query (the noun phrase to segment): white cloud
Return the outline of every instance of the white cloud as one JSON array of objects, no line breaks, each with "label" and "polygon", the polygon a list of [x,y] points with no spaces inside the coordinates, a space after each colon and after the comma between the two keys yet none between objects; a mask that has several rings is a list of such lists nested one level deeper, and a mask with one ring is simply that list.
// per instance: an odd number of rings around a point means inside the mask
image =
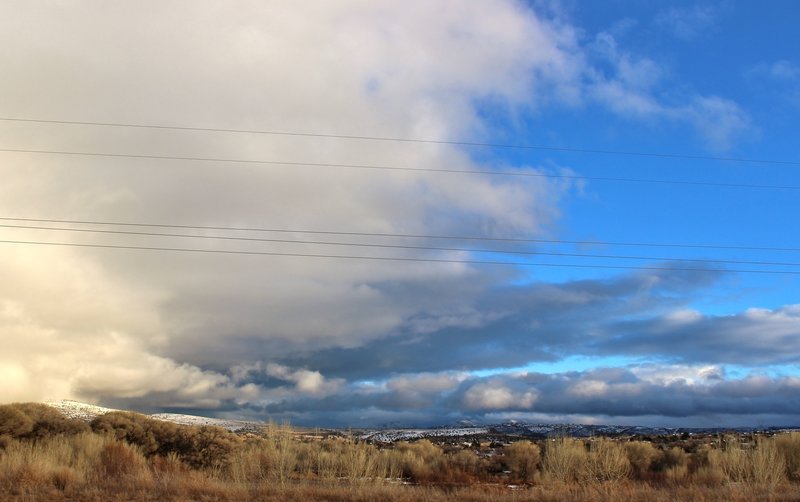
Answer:
[{"label": "white cloud", "polygon": [[656,25],[666,29],[672,33],[676,37],[685,41],[689,41],[702,36],[716,25],[719,14],[718,10],[709,6],[695,5],[694,6],[682,8],[678,7],[673,7],[660,11],[655,20]]},{"label": "white cloud", "polygon": [[724,367],[717,365],[662,365],[653,364],[649,365],[643,365],[634,367],[630,369],[631,373],[637,376],[642,381],[659,385],[669,385],[677,382],[684,383],[688,385],[706,385],[712,382],[722,380],[725,376],[725,371]]},{"label": "white cloud", "polygon": [[[474,102],[489,98],[514,109],[553,103],[572,105],[598,101],[613,112],[637,120],[671,120],[693,124],[719,146],[730,141],[746,127],[746,117],[736,104],[713,96],[690,96],[675,104],[658,94],[665,71],[654,61],[625,53],[611,35],[599,37],[597,54],[579,44],[575,27],[543,18],[517,2],[324,2],[311,9],[298,3],[153,1],[125,4],[85,0],[49,5],[27,2],[0,4],[0,45],[15,48],[0,53],[5,114],[12,116],[454,140],[469,139],[492,125],[481,121]],[[59,398],[136,400],[154,406],[216,406],[221,403],[274,401],[296,392],[309,398],[339,395],[347,383],[318,365],[281,363],[320,352],[369,347],[410,331],[402,343],[418,352],[442,342],[433,336],[456,326],[468,334],[508,318],[505,304],[483,311],[473,307],[511,276],[502,270],[479,275],[473,265],[256,257],[3,245],[0,267],[0,327],[4,340],[0,373],[13,383],[0,390],[0,400]],[[284,166],[3,154],[7,172],[0,187],[0,216],[422,234],[540,235],[558,222],[561,202],[572,186],[536,178]],[[6,147],[425,168],[488,169],[454,146],[261,135],[1,123],[0,134]],[[412,251],[274,243],[240,243],[5,229],[2,239],[328,254],[409,257]],[[514,386],[481,384],[472,386],[465,402],[474,409],[531,408],[540,395]],[[421,406],[463,384],[456,375],[390,378],[386,388]],[[593,291],[553,288],[576,304],[600,304]],[[406,365],[398,351],[363,366],[382,365],[384,376]],[[259,371],[291,385],[264,390],[253,374]],[[465,252],[430,251],[430,258],[466,258]],[[556,300],[544,293],[536,301],[550,306]]]},{"label": "white cloud", "polygon": [[590,67],[586,93],[619,115],[641,120],[678,122],[691,124],[710,148],[716,150],[726,150],[752,129],[748,114],[734,101],[717,96],[689,93],[678,100],[664,90],[668,70],[647,57],[638,57],[620,49],[613,35],[607,32],[600,32],[591,46],[602,61],[609,65],[611,69],[605,72]]},{"label": "white cloud", "polygon": [[748,75],[755,75],[767,77],[778,81],[793,82],[800,79],[800,65],[787,60],[780,60],[769,63],[762,63],[750,69]]},{"label": "white cloud", "polygon": [[489,410],[512,409],[528,409],[532,408],[536,401],[538,396],[537,392],[532,390],[517,392],[504,385],[499,381],[489,381],[474,384],[464,393],[464,405],[469,410]]},{"label": "white cloud", "polygon": [[303,394],[307,394],[317,396],[321,396],[334,393],[345,383],[343,379],[339,379],[327,380],[320,372],[303,369],[293,370],[285,366],[274,363],[270,363],[266,365],[265,372],[268,376],[282,380],[291,382],[295,384],[295,390]]},{"label": "white cloud", "polygon": [[[147,2],[132,6],[87,0],[45,7],[30,3],[0,5],[0,43],[15,50],[0,54],[5,76],[0,89],[10,107],[3,113],[23,117],[153,123],[459,140],[483,127],[474,110],[474,100],[490,96],[512,106],[542,101],[549,85],[574,71],[570,31],[539,18],[515,2],[323,3],[311,9],[283,2],[196,3],[187,1]],[[244,257],[2,246],[10,274],[0,284],[4,336],[10,349],[0,359],[0,371],[20,384],[0,399],[81,397],[142,399],[163,404],[248,399],[260,392],[240,378],[244,366],[305,349],[356,347],[387,335],[413,318],[427,318],[434,325],[482,322],[460,312],[462,298],[392,292],[382,284],[405,284],[411,292],[433,285],[460,290],[466,298],[483,289],[471,266]],[[447,175],[318,168],[8,155],[3,160],[14,169],[0,187],[0,215],[11,216],[435,234],[539,232],[559,218],[558,204],[569,187],[533,178],[504,180],[485,175]],[[214,134],[2,123],[4,146],[73,150],[465,169],[481,168],[454,147],[256,135]],[[78,234],[5,229],[6,239],[231,249],[234,243]],[[321,396],[336,390],[341,383],[312,370],[271,367],[303,394]],[[375,255],[377,250],[323,246],[239,244],[236,249],[327,254]],[[460,258],[462,253],[436,252],[431,257]],[[381,253],[407,257],[409,252]]]}]

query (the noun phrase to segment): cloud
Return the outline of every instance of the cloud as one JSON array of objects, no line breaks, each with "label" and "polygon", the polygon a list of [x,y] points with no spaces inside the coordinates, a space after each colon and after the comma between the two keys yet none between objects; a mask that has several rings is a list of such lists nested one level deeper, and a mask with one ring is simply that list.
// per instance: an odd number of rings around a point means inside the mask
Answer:
[{"label": "cloud", "polygon": [[321,400],[288,400],[268,406],[268,410],[277,415],[301,420],[319,413],[346,422],[373,426],[411,416],[421,425],[441,423],[444,416],[453,423],[462,420],[476,420],[485,424],[513,418],[547,422],[568,420],[584,423],[613,423],[644,424],[653,422],[653,417],[661,417],[661,425],[667,420],[674,425],[691,426],[753,423],[760,416],[769,416],[786,424],[795,423],[800,417],[800,407],[796,404],[800,393],[800,379],[793,377],[770,377],[756,373],[739,378],[720,378],[721,369],[701,366],[655,364],[625,368],[601,368],[583,372],[539,373],[506,373],[484,378],[470,377],[463,379],[455,390],[449,387],[443,392],[429,394],[424,407],[394,407],[395,394],[385,386],[365,392],[355,387],[344,387],[337,395]]},{"label": "cloud", "polygon": [[530,409],[536,401],[538,393],[533,391],[516,392],[500,382],[494,381],[487,381],[474,384],[464,393],[464,404],[467,410],[497,410],[520,409]]},{"label": "cloud", "polygon": [[[565,378],[569,385],[538,375],[481,380],[469,376],[471,371],[558,360],[568,354],[661,356],[687,365],[795,360],[795,307],[723,317],[676,315],[689,309],[687,295],[716,283],[724,274],[674,270],[550,284],[535,281],[539,271],[477,264],[224,255],[2,244],[0,309],[2,401],[69,397],[125,406],[287,413],[311,423],[315,420],[424,420],[512,410],[549,413],[630,412],[601,407],[591,396],[660,386],[628,371],[624,384],[600,375]],[[34,3],[0,4],[0,44],[15,49],[0,54],[4,75],[0,87],[10,116],[427,139],[446,141],[471,140],[493,126],[478,113],[475,104],[488,99],[514,110],[596,103],[632,121],[690,123],[716,147],[732,143],[747,127],[747,114],[725,98],[693,94],[671,99],[662,90],[669,73],[655,61],[626,52],[610,34],[583,45],[577,28],[543,17],[518,2],[323,3],[310,10],[285,2],[240,2],[230,5],[184,1],[150,1],[134,6],[87,0],[44,6]],[[330,255],[462,260],[476,256],[466,251],[349,247],[345,244],[371,244],[355,232],[426,235],[542,236],[559,224],[563,204],[574,185],[542,178],[424,172],[424,168],[491,171],[499,166],[483,163],[452,144],[351,140],[272,134],[243,134],[2,123],[3,144],[14,148],[266,160],[268,164],[4,154],[7,170],[0,188],[0,216],[279,229],[246,235],[314,243],[227,241],[4,228],[3,240]],[[458,243],[427,238],[410,240],[386,236],[381,245],[455,247]],[[296,163],[382,165],[412,170],[377,170],[303,166]],[[556,405],[549,387],[582,399]],[[770,343],[751,336],[764,327],[779,327]],[[707,329],[698,350],[670,341],[694,339]],[[545,167],[518,166],[520,173],[543,174]],[[185,229],[185,233],[207,237],[223,233]],[[341,231],[336,237],[303,231]]]},{"label": "cloud", "polygon": [[[512,2],[397,5],[344,2],[305,9],[282,3],[241,2],[229,7],[184,1],[150,2],[134,8],[84,0],[46,9],[33,4],[0,7],[0,42],[15,49],[0,56],[9,76],[0,85],[15,116],[209,126],[453,140],[466,138],[483,127],[473,105],[487,95],[516,107],[545,98],[547,84],[571,72],[570,33]],[[282,380],[281,387],[317,397],[335,391],[340,381],[317,366],[288,364],[286,355],[329,349],[351,349],[380,341],[408,324],[421,336],[448,326],[481,325],[490,314],[467,312],[441,292],[457,286],[469,297],[492,283],[471,265],[258,257],[4,246],[6,274],[0,284],[4,335],[11,340],[0,370],[21,383],[0,393],[0,399],[36,399],[47,396],[205,406],[212,401],[274,399],[261,380]],[[0,213],[8,216],[416,234],[540,234],[556,222],[569,186],[538,178],[502,179],[486,175],[446,175],[417,172],[157,161],[18,155],[4,159],[14,170],[0,187]],[[311,139],[297,136],[226,134],[4,123],[1,127],[6,144],[19,147],[321,163],[377,164],[416,168],[487,169],[453,146]],[[12,240],[400,257],[420,256],[409,250],[383,251],[330,245],[241,243],[5,229],[2,236]],[[260,365],[261,378],[237,380],[241,365]],[[430,251],[428,258],[467,259],[462,252]],[[386,239],[386,244],[408,244],[408,240]],[[361,242],[357,237],[330,240]],[[311,239],[297,232],[287,237]]]},{"label": "cloud", "polygon": [[638,57],[620,49],[614,35],[608,32],[600,32],[590,46],[602,65],[598,64],[588,70],[587,95],[606,106],[612,111],[622,116],[640,120],[673,122],[691,124],[710,148],[716,150],[727,150],[753,128],[748,114],[734,101],[718,96],[687,92],[677,99],[667,83],[669,72],[655,61],[645,57]]},{"label": "cloud", "polygon": [[786,60],[776,60],[778,61],[764,62],[760,63],[748,69],[744,74],[749,83],[753,84],[759,87],[759,92],[768,95],[777,95],[781,100],[788,101],[796,106],[800,104],[800,65],[792,61]]},{"label": "cloud", "polygon": [[624,352],[630,354],[658,353],[662,356],[689,362],[702,362],[752,365],[794,363],[800,360],[800,305],[788,305],[777,309],[749,309],[738,314],[725,316],[701,315],[697,314],[681,322],[675,322],[674,316],[663,316],[646,319],[616,322],[607,327],[609,331],[615,333],[613,340],[598,345],[601,351],[615,353]]},{"label": "cloud", "polygon": [[310,371],[305,369],[295,370],[291,370],[285,366],[273,363],[269,363],[266,368],[266,374],[271,377],[294,383],[297,391],[304,394],[317,395],[321,395],[330,394],[336,391],[345,381],[341,379],[327,380],[317,371]]},{"label": "cloud", "polygon": [[719,17],[718,9],[709,6],[697,5],[685,8],[675,7],[664,9],[658,13],[655,19],[655,24],[660,27],[666,29],[676,37],[684,41],[690,41],[703,36],[709,32],[716,24]]},{"label": "cloud", "polygon": [[796,82],[800,77],[800,66],[788,60],[780,60],[769,63],[762,63],[750,69],[748,73],[752,75],[764,76],[779,81],[785,81]]}]

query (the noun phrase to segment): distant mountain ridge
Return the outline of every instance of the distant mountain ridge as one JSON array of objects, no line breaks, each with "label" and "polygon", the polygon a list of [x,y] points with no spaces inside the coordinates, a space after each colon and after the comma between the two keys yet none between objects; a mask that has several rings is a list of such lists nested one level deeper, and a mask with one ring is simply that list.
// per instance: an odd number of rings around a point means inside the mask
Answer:
[{"label": "distant mountain ridge", "polygon": [[420,428],[394,428],[365,430],[358,436],[362,439],[373,441],[388,442],[412,440],[428,438],[485,436],[520,437],[535,439],[562,436],[576,437],[648,435],[655,436],[687,434],[712,434],[726,432],[786,431],[793,430],[800,430],[800,427],[720,427],[698,428],[679,428],[619,425],[569,424],[547,424],[512,421],[497,424],[465,426],[461,424],[450,427]]},{"label": "distant mountain ridge", "polygon": [[[482,425],[467,421],[451,426],[408,428],[403,427],[365,428],[353,432],[361,440],[385,442],[406,441],[427,438],[448,438],[483,436],[523,437],[533,439],[560,436],[580,437],[603,436],[644,435],[710,434],[731,431],[740,432],[800,430],[800,427],[740,427],[678,428],[638,426],[579,424],[536,424],[511,420],[503,423]],[[267,424],[257,421],[233,420],[172,413],[145,414],[154,419],[185,425],[205,425],[221,427],[233,432],[258,431]],[[59,410],[69,417],[89,421],[100,415],[114,411],[124,411],[93,405],[72,400],[45,401],[44,403]]]}]

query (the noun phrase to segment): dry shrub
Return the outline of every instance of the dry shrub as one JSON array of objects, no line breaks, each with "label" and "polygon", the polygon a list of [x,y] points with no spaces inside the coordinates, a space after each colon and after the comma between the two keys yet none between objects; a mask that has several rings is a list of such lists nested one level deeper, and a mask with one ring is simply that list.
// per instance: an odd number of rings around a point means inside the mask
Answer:
[{"label": "dry shrub", "polygon": [[72,435],[87,431],[88,427],[84,422],[66,417],[59,411],[49,406],[39,403],[16,403],[5,405],[0,405],[0,436],[7,436],[14,439],[31,440],[37,440],[59,435]]},{"label": "dry shrub", "polygon": [[547,478],[565,483],[584,482],[587,478],[587,467],[588,455],[582,441],[566,437],[561,437],[549,440],[546,444],[544,457],[542,465],[543,471]]},{"label": "dry shrub", "polygon": [[411,443],[401,442],[397,444],[396,448],[402,455],[402,475],[418,482],[432,482],[439,478],[445,469],[445,462],[443,451],[437,446],[425,439]]},{"label": "dry shrub", "polygon": [[228,464],[235,449],[241,444],[241,440],[234,434],[222,428],[213,426],[183,428],[180,433],[183,438],[183,447],[177,453],[181,459],[189,465],[196,468],[222,468]]},{"label": "dry shrub", "polygon": [[61,491],[84,485],[95,469],[100,449],[105,440],[90,433],[84,433],[73,436],[58,435],[50,438],[43,438],[36,441],[12,440],[0,456],[0,484],[17,489],[29,489],[47,487]]},{"label": "dry shrub", "polygon": [[725,438],[721,449],[710,452],[708,456],[709,464],[713,467],[718,467],[729,481],[742,482],[747,480],[748,475],[747,456],[745,452],[739,444],[737,438],[731,436]]},{"label": "dry shrub", "polygon": [[672,447],[661,450],[659,455],[655,460],[652,465],[653,470],[663,472],[673,468],[677,468],[688,467],[689,456],[687,454],[684,450],[678,447]]},{"label": "dry shrub", "polygon": [[159,442],[156,438],[152,425],[153,420],[136,413],[115,411],[96,417],[91,423],[91,429],[97,433],[108,435],[116,439],[138,446],[145,455],[152,455],[159,451]]},{"label": "dry shrub", "polygon": [[20,437],[31,432],[33,428],[33,420],[15,405],[2,405],[0,408],[0,435],[10,439]]},{"label": "dry shrub", "polygon": [[628,477],[631,470],[631,465],[628,459],[624,446],[616,440],[602,439],[595,439],[590,442],[590,449],[587,460],[588,476],[592,479],[598,481],[619,481]]},{"label": "dry shrub", "polygon": [[754,445],[747,449],[742,448],[734,436],[725,439],[724,449],[709,452],[709,464],[720,469],[725,475],[728,480],[736,482],[745,482],[758,485],[767,485],[774,486],[780,483],[785,479],[786,465],[785,458],[775,439],[759,439]]},{"label": "dry shrub", "polygon": [[270,422],[264,432],[266,442],[266,446],[263,450],[266,454],[263,459],[267,465],[269,474],[273,479],[277,479],[282,485],[289,478],[294,471],[297,465],[297,453],[295,441],[293,439],[293,432],[290,426],[285,423],[280,425]]},{"label": "dry shrub", "polygon": [[177,454],[182,461],[195,468],[208,468],[217,469],[225,467],[229,462],[234,451],[241,443],[241,439],[233,433],[219,427],[209,426],[186,426],[153,419],[140,414],[127,412],[110,412],[94,419],[90,425],[94,431],[137,446],[145,456],[166,456],[172,453]]},{"label": "dry shrub", "polygon": [[136,470],[139,464],[143,463],[143,459],[139,459],[140,455],[133,447],[125,443],[119,442],[114,442],[106,445],[100,453],[99,463],[99,467],[104,476],[111,478],[120,478]]},{"label": "dry shrub", "polygon": [[472,478],[480,477],[485,470],[485,467],[481,459],[474,451],[466,449],[462,449],[451,454],[446,457],[446,463],[452,471],[456,471],[462,473],[467,477]]},{"label": "dry shrub", "polygon": [[651,442],[635,441],[625,443],[624,449],[631,466],[633,475],[637,478],[641,479],[651,468],[653,464],[659,456],[659,450],[653,446]]},{"label": "dry shrub", "polygon": [[150,464],[152,472],[160,479],[174,477],[184,473],[188,472],[189,468],[179,458],[176,453],[172,452],[165,456],[157,456],[150,459]]},{"label": "dry shrub", "polygon": [[394,477],[400,472],[399,465],[388,452],[382,452],[373,446],[362,443],[345,442],[347,443],[340,443],[341,453],[338,458],[342,461],[339,475],[353,481],[364,482],[384,479],[388,477]]},{"label": "dry shrub", "polygon": [[692,476],[692,481],[697,485],[715,487],[724,483],[727,479],[726,475],[718,465],[709,465],[699,466]]},{"label": "dry shrub", "polygon": [[800,481],[800,432],[793,432],[782,434],[775,437],[776,446],[783,459],[785,465],[787,478],[793,481]]},{"label": "dry shrub", "polygon": [[270,453],[266,449],[264,444],[258,443],[251,443],[234,452],[227,467],[227,473],[230,479],[237,483],[260,483],[267,479],[272,461]]},{"label": "dry shrub", "polygon": [[54,487],[62,492],[78,482],[81,477],[74,469],[67,467],[62,467],[51,472],[51,481]]},{"label": "dry shrub", "polygon": [[784,458],[773,439],[764,438],[757,441],[756,447],[748,452],[748,463],[751,469],[750,478],[753,483],[774,486],[785,480],[785,463]]},{"label": "dry shrub", "polygon": [[518,441],[509,445],[504,448],[504,462],[506,466],[516,477],[524,482],[532,482],[536,475],[541,462],[541,451],[539,446],[529,441]]}]

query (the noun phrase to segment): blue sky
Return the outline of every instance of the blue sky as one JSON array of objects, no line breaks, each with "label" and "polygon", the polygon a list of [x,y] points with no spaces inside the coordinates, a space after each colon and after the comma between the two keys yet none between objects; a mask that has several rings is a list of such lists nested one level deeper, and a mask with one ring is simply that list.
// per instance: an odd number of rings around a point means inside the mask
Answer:
[{"label": "blue sky", "polygon": [[[7,69],[0,85],[0,144],[4,182],[0,188],[0,332],[7,344],[0,357],[1,401],[71,398],[117,407],[282,420],[304,425],[436,425],[465,419],[675,425],[800,424],[800,274],[736,273],[736,269],[800,272],[799,189],[693,185],[680,182],[800,187],[796,126],[800,112],[800,56],[795,2],[496,1],[292,3],[155,1],[126,5],[91,0],[57,3],[9,2],[0,7],[0,64]],[[468,143],[541,146],[535,149],[476,146]],[[329,163],[405,169],[341,168]],[[784,262],[778,265],[715,262]]]}]

